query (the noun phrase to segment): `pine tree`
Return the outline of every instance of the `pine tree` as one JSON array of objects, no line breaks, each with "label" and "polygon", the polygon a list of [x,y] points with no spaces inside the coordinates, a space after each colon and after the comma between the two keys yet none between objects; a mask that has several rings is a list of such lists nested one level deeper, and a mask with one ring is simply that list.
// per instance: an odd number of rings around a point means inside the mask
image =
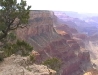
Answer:
[{"label": "pine tree", "polygon": [[29,17],[29,14],[31,6],[27,6],[27,5],[26,1],[21,0],[20,4],[19,2],[18,4],[17,0],[0,0],[0,40],[1,40],[6,37],[9,31],[14,30],[20,27],[25,27],[27,25]]}]

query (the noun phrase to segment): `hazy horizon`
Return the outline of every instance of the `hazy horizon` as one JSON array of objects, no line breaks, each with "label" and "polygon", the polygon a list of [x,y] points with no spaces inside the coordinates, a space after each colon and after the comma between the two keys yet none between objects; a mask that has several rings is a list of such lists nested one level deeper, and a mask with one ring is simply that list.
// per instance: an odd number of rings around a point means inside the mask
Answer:
[{"label": "hazy horizon", "polygon": [[45,10],[60,11],[72,11],[80,13],[98,13],[97,6],[98,8],[98,3],[97,5],[98,1],[98,0],[55,0],[57,1],[53,0],[34,0],[36,1],[32,0],[33,1],[29,0],[26,0],[28,5],[31,5],[32,6],[31,10]]}]

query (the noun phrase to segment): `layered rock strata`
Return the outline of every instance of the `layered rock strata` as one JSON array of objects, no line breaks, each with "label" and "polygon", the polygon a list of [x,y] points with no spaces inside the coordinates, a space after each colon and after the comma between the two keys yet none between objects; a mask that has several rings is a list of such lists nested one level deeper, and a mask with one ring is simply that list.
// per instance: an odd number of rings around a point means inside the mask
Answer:
[{"label": "layered rock strata", "polygon": [[[71,34],[67,32],[69,30],[67,29],[68,30],[62,31],[61,29],[61,32],[56,30],[53,26],[54,22],[53,21],[54,17],[53,19],[54,15],[53,12],[47,11],[31,11],[30,14],[29,26],[28,27],[21,30],[17,30],[17,36],[20,38],[25,40],[31,44],[34,48],[34,50],[37,50],[40,54],[39,62],[40,62],[46,59],[51,57],[55,57],[59,58],[62,62],[61,73],[61,75],[82,75],[84,70],[87,70],[84,68],[88,67],[86,66],[83,67],[84,64],[85,66],[85,63],[83,62],[90,63],[90,57],[89,52],[85,51],[86,50],[82,51],[80,50],[80,46],[73,38],[72,40]],[[77,31],[74,30],[75,34]],[[66,29],[66,25],[65,28]]]}]

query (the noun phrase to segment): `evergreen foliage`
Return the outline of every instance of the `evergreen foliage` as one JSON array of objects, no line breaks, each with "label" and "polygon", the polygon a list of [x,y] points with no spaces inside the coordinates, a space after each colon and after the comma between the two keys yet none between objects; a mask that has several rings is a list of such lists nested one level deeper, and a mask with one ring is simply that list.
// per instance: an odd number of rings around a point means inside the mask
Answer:
[{"label": "evergreen foliage", "polygon": [[24,56],[30,55],[29,54],[33,49],[33,47],[29,45],[29,44],[24,41],[17,40],[16,43],[12,44],[13,43],[8,43],[5,47],[4,45],[3,51],[4,49],[4,53],[6,57],[11,55],[14,54],[18,54]]},{"label": "evergreen foliage", "polygon": [[57,58],[52,58],[45,60],[43,63],[43,65],[45,65],[54,70],[58,72],[60,69],[61,65],[61,61]]},{"label": "evergreen foliage", "polygon": [[14,30],[20,27],[25,27],[27,25],[29,17],[29,14],[31,6],[27,6],[26,1],[22,0],[21,1],[19,4],[17,1],[18,0],[0,0],[0,42],[1,40],[1,39],[5,38],[7,35],[9,31]]}]

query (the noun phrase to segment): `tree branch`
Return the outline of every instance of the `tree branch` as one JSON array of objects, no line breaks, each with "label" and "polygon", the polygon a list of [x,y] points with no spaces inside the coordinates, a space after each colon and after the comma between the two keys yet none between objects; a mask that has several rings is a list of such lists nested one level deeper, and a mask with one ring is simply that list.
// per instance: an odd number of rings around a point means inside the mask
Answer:
[{"label": "tree branch", "polygon": [[13,23],[15,19],[15,17],[8,25],[8,27],[4,30],[2,30],[3,35],[2,33],[0,36],[0,40],[1,40],[6,37],[9,31],[10,31],[10,27]]},{"label": "tree branch", "polygon": [[7,36],[7,33],[5,33],[0,36],[0,40],[1,40]]}]

